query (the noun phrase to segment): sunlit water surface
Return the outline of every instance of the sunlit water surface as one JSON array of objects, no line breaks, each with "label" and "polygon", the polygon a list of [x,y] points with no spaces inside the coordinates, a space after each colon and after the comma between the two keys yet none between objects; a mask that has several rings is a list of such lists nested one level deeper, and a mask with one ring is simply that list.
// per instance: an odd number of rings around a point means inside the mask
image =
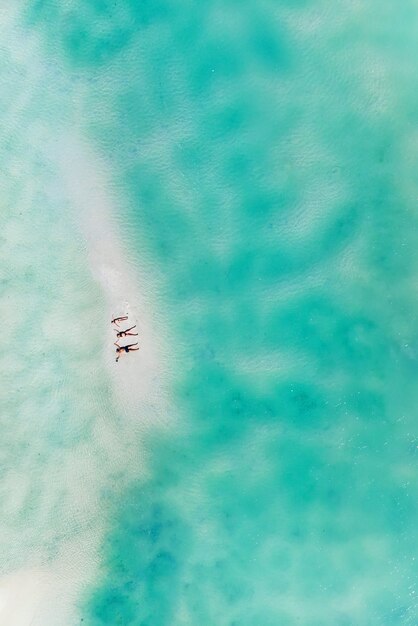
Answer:
[{"label": "sunlit water surface", "polygon": [[[2,222],[2,358],[4,411],[1,424],[1,542],[4,571],[53,558],[70,538],[87,537],[96,570],[76,593],[77,622],[92,626],[412,626],[418,624],[416,551],[418,356],[417,110],[416,105],[418,8],[414,2],[314,0],[183,1],[40,0],[20,3],[16,23],[3,29],[0,150]],[[74,129],[107,161],[116,217],[127,252],[140,269],[153,267],[159,279],[157,306],[168,319],[175,370],[170,399],[176,428],[131,435],[101,363],[101,337],[96,323],[103,297],[89,272],[88,259],[71,208],[59,191],[59,177],[44,150],[49,141]],[[147,473],[142,472],[134,451],[147,449]]]}]

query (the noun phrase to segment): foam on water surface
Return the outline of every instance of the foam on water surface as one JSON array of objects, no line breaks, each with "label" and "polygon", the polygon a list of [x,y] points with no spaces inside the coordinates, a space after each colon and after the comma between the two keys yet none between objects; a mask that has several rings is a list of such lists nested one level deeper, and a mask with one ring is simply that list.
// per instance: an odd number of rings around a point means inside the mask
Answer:
[{"label": "foam on water surface", "polygon": [[[11,172],[2,182],[6,266],[7,324],[26,343],[30,357],[5,349],[7,415],[19,414],[18,429],[5,422],[7,437],[3,491],[6,497],[3,570],[57,567],[72,540],[88,545],[76,584],[68,584],[66,606],[57,602],[55,624],[160,626],[216,624],[220,626],[413,625],[417,622],[416,497],[417,256],[415,98],[417,8],[411,0],[399,7],[385,2],[251,2],[239,7],[233,2],[64,2],[40,0],[20,3],[19,25],[3,29],[5,45],[4,158]],[[145,348],[133,371],[127,358],[114,367],[104,320],[127,301],[144,332]],[[147,384],[136,387],[135,401],[124,401],[127,371]],[[20,42],[27,36],[37,54],[24,53]],[[45,336],[56,348],[39,358]],[[10,282],[12,271],[23,278],[19,288]],[[89,349],[78,338],[89,328]],[[44,335],[36,334],[33,319],[40,320]]]}]

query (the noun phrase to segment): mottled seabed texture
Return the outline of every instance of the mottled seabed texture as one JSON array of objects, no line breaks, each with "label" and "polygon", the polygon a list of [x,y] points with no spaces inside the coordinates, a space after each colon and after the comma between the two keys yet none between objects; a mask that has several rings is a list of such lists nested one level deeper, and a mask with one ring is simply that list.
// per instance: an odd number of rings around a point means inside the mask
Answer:
[{"label": "mottled seabed texture", "polygon": [[[236,0],[16,0],[0,8],[1,399],[0,436],[0,615],[4,626],[414,626],[418,624],[417,588],[418,238],[418,6],[415,1]],[[159,375],[137,376],[138,399],[121,395],[109,342],[106,295],[94,257],[106,228],[109,241],[100,252],[112,274],[112,247],[122,246],[130,274],[145,298],[143,334],[154,333]],[[127,373],[137,354],[120,364]],[[79,226],[90,212],[90,230]],[[111,217],[103,218],[103,197]]]}]

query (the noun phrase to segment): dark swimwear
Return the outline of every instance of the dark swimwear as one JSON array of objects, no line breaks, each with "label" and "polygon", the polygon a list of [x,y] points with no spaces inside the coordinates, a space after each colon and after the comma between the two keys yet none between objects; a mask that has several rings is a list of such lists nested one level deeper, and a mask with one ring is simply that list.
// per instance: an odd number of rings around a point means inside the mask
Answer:
[{"label": "dark swimwear", "polygon": [[124,346],[118,347],[116,348],[116,352],[120,352],[121,350],[125,350],[126,354],[127,353],[131,350],[129,350],[130,347],[138,345],[138,341],[137,343],[126,345],[128,346]]}]

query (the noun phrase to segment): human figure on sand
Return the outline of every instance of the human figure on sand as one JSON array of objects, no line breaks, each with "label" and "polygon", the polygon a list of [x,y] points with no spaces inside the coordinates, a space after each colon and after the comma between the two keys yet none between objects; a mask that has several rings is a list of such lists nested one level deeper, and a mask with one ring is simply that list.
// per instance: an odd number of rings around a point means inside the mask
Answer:
[{"label": "human figure on sand", "polygon": [[125,330],[119,331],[118,331],[116,336],[119,338],[129,336],[138,336],[138,333],[136,332],[129,332],[136,328],[136,325],[135,325]]},{"label": "human figure on sand", "polygon": [[[138,332],[131,332],[136,328],[136,324],[130,327],[123,330],[119,330],[119,322],[129,320],[128,315],[121,315],[123,316],[115,317],[111,320],[111,324],[115,326],[114,330],[116,331],[117,340],[119,340],[119,338],[130,336],[138,336]],[[116,360],[117,363],[123,351],[126,353],[139,350],[138,342],[130,344],[124,346],[120,346],[117,341],[114,344],[116,347],[116,351],[117,355]]]},{"label": "human figure on sand", "polygon": [[123,350],[127,353],[132,351],[136,351],[139,350],[139,347],[135,347],[133,346],[138,346],[138,342],[124,346],[121,346],[116,342],[113,344],[118,347],[116,347],[116,352],[118,355],[116,359],[117,363],[119,359]]},{"label": "human figure on sand", "polygon": [[128,320],[128,316],[126,315],[127,316],[122,316],[116,317],[111,320],[111,324],[115,324],[118,328],[119,327],[119,323],[120,321],[124,321]]}]

